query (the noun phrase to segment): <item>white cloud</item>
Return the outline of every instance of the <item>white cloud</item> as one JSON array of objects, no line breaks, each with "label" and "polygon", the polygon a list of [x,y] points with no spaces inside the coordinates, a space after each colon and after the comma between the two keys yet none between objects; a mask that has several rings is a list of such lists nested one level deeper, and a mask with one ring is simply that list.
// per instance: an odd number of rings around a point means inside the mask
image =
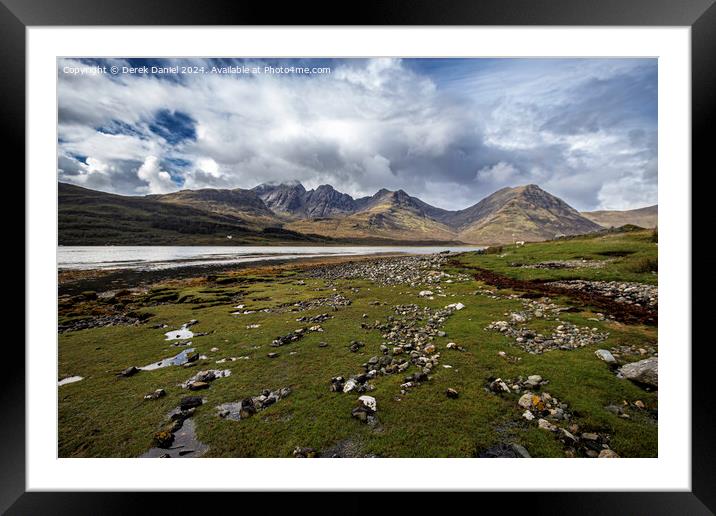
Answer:
[{"label": "white cloud", "polygon": [[[641,85],[640,62],[624,60],[505,60],[486,70],[464,71],[454,81],[415,66],[409,59],[336,60],[330,75],[302,76],[278,75],[246,76],[211,75],[183,76],[180,82],[149,76],[59,76],[59,179],[118,193],[154,192],[203,187],[250,188],[261,182],[297,179],[309,186],[328,183],[355,196],[372,194],[380,188],[403,189],[429,202],[460,209],[475,203],[497,187],[536,182],[580,209],[594,209],[614,204],[633,207],[656,196],[656,128],[635,107],[647,102],[632,89]],[[150,128],[159,110],[184,113],[196,122],[196,140],[188,138],[172,145]],[[100,175],[89,172],[90,160],[105,166]],[[622,191],[626,180],[641,191]],[[440,190],[459,186],[459,197]],[[183,179],[183,184],[176,184],[169,175]],[[78,62],[64,59],[59,66]]]},{"label": "white cloud", "polygon": [[499,162],[492,166],[480,169],[477,173],[475,179],[479,181],[486,182],[492,185],[500,185],[496,188],[500,188],[514,184],[515,180],[520,177],[520,172],[511,164],[503,162]]},{"label": "white cloud", "polygon": [[158,194],[167,193],[176,190],[176,186],[172,181],[169,173],[161,169],[158,158],[154,156],[148,156],[137,171],[137,177],[147,184],[146,189],[147,193]]}]

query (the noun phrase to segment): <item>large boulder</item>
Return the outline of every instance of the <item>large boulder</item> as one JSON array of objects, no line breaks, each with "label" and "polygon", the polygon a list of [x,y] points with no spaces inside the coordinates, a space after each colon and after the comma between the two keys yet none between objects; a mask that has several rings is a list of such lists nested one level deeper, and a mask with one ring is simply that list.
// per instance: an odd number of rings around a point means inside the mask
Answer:
[{"label": "large boulder", "polygon": [[653,387],[658,388],[658,357],[652,357],[622,366],[619,371],[623,377],[635,382]]}]

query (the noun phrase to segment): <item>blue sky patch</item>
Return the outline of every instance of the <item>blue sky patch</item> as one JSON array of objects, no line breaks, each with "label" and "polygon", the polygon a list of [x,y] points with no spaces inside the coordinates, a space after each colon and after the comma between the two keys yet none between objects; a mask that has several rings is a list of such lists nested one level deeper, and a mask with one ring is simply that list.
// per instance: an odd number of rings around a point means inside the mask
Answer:
[{"label": "blue sky patch", "polygon": [[161,137],[169,143],[173,145],[179,144],[187,140],[196,141],[196,121],[187,114],[180,111],[171,111],[167,109],[162,109],[156,113],[154,119],[149,125],[149,130],[153,133]]},{"label": "blue sky patch", "polygon": [[161,160],[160,164],[161,168],[169,173],[173,182],[179,186],[183,186],[185,182],[184,172],[190,167],[192,163],[185,159],[173,157],[168,157]]}]

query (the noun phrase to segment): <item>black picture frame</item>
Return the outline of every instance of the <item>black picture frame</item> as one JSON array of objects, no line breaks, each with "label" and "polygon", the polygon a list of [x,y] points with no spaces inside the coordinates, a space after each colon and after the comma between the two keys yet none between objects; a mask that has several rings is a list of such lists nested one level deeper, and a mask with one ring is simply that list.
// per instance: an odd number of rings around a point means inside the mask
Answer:
[{"label": "black picture frame", "polygon": [[[19,171],[24,169],[25,129],[25,29],[32,26],[101,25],[449,25],[648,26],[691,26],[692,48],[692,168],[707,174],[713,167],[707,128],[714,112],[716,85],[716,0],[535,0],[454,0],[447,2],[416,0],[364,1],[356,4],[283,2],[280,6],[271,2],[150,0],[99,1],[95,0],[0,0],[0,115],[4,147],[12,150]],[[511,493],[508,497],[510,510],[518,506],[533,513],[626,514],[712,514],[716,507],[716,448],[713,430],[715,418],[711,380],[714,354],[712,344],[692,338],[692,492]],[[13,366],[3,377],[1,461],[0,510],[12,514],[124,514],[157,502],[164,512],[186,509],[186,496],[166,493],[51,493],[25,492],[25,351],[16,345],[4,349]],[[367,503],[365,497],[353,492],[350,501],[340,502],[345,510],[336,509],[334,504],[309,502],[306,494],[294,494],[289,502],[319,511],[321,507],[342,514]],[[436,497],[415,494],[403,501],[372,500],[386,510],[394,503],[407,510],[414,506],[425,512],[432,501],[445,508]],[[692,303],[694,322],[707,317],[707,308]],[[478,508],[463,495],[454,494],[451,503]],[[212,504],[229,500],[230,495],[212,495]],[[287,497],[271,495],[272,505]],[[24,193],[24,181],[18,181],[17,188]],[[500,496],[500,494],[479,494],[480,498]],[[480,507],[487,509],[486,500],[480,500]],[[669,343],[686,347],[689,343]],[[240,507],[247,507],[245,496]]]}]

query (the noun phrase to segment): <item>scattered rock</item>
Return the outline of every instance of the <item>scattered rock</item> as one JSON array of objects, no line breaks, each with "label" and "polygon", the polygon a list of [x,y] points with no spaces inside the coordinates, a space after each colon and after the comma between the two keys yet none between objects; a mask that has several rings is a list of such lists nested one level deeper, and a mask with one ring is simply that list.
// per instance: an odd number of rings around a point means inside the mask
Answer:
[{"label": "scattered rock", "polygon": [[538,421],[538,428],[552,432],[556,431],[557,427],[545,419],[540,418]]},{"label": "scattered rock", "polygon": [[358,401],[362,403],[365,407],[369,408],[371,411],[376,412],[377,410],[377,403],[375,398],[370,396],[365,395],[358,397]]},{"label": "scattered rock", "polygon": [[58,387],[61,386],[80,381],[84,379],[84,377],[80,376],[69,376],[64,378],[63,378],[58,381]]},{"label": "scattered rock", "polygon": [[485,329],[496,331],[515,339],[515,345],[532,354],[539,354],[557,349],[564,350],[570,350],[601,342],[608,338],[608,332],[599,332],[596,328],[578,327],[572,323],[564,322],[557,327],[554,333],[546,336],[524,326],[518,326],[512,321],[494,321]]},{"label": "scattered rock", "polygon": [[305,447],[301,447],[297,446],[293,452],[293,456],[297,458],[313,458],[317,456],[317,451],[313,448]]},{"label": "scattered rock", "polygon": [[658,357],[652,357],[650,358],[624,365],[618,370],[621,376],[636,383],[655,388],[658,388]]},{"label": "scattered rock", "polygon": [[218,416],[223,419],[238,420],[245,419],[265,409],[291,394],[291,390],[288,386],[274,391],[265,388],[259,395],[243,399],[238,402],[231,402],[222,404],[216,407]]},{"label": "scattered rock", "polygon": [[599,269],[604,268],[607,264],[612,262],[614,259],[590,260],[558,260],[539,262],[538,263],[521,265],[519,267],[526,269]]},{"label": "scattered rock", "polygon": [[331,380],[331,386],[330,388],[331,392],[343,392],[343,390],[345,383],[345,379],[340,376],[336,376],[338,377],[333,377]]},{"label": "scattered rock", "polygon": [[203,398],[199,396],[189,396],[183,397],[180,401],[180,409],[183,411],[196,407],[203,405]]},{"label": "scattered rock", "polygon": [[617,362],[616,360],[610,351],[602,349],[599,349],[595,351],[595,355],[600,359],[608,364],[616,364]]},{"label": "scattered rock", "polygon": [[531,458],[531,457],[527,450],[522,446],[518,444],[514,443],[513,442],[512,447],[513,451],[516,453],[519,458]]},{"label": "scattered rock", "polygon": [[362,342],[354,340],[350,342],[349,349],[350,351],[355,353],[356,352],[361,348],[365,346],[366,345]]},{"label": "scattered rock", "polygon": [[571,280],[569,281],[559,281],[547,283],[549,285],[562,288],[578,290],[611,298],[616,302],[626,304],[632,304],[655,310],[658,308],[658,286],[631,282]]},{"label": "scattered rock", "polygon": [[144,400],[155,400],[165,396],[166,394],[165,390],[160,388],[160,389],[155,390],[155,391],[144,396]]},{"label": "scattered rock", "polygon": [[117,376],[124,377],[130,377],[134,375],[140,371],[140,369],[134,366],[132,366],[120,372]]},{"label": "scattered rock", "polygon": [[166,431],[159,431],[154,434],[154,444],[159,448],[169,448],[172,444],[174,440],[174,434],[170,432]]},{"label": "scattered rock", "polygon": [[532,407],[533,403],[533,399],[535,396],[531,392],[527,392],[520,397],[518,401],[518,405],[524,409],[528,409]]},{"label": "scattered rock", "polygon": [[271,346],[276,347],[283,346],[290,343],[295,342],[301,339],[306,335],[311,332],[322,332],[323,330],[320,325],[316,325],[306,328],[300,328],[294,331],[282,336],[277,337],[272,341]]},{"label": "scattered rock", "polygon": [[442,282],[469,281],[470,277],[465,274],[450,274],[440,270],[445,263],[450,259],[450,254],[429,255],[402,257],[390,257],[328,265],[314,268],[307,274],[311,277],[327,280],[350,279],[360,279],[372,281],[381,285],[392,285],[405,284],[414,287],[421,285],[437,285]]},{"label": "scattered rock", "polygon": [[477,458],[532,458],[528,452],[523,446],[516,444],[501,443],[491,447],[477,454]]},{"label": "scattered rock", "polygon": [[352,409],[351,416],[362,422],[368,423],[369,425],[374,426],[377,422],[375,417],[376,409],[375,411],[376,403],[375,398],[368,396],[361,396],[357,402],[357,406]]},{"label": "scattered rock", "polygon": [[215,379],[227,377],[231,375],[231,371],[229,369],[221,370],[214,369],[212,370],[201,370],[188,380],[179,385],[183,388],[187,388],[191,390],[197,390],[204,389],[209,387],[209,383],[214,381]]},{"label": "scattered rock", "polygon": [[187,387],[190,390],[195,391],[199,390],[208,389],[210,386],[208,382],[195,381],[188,384]]},{"label": "scattered rock", "polygon": [[147,318],[151,317],[151,314],[138,314],[143,317],[137,317],[126,314],[114,314],[110,315],[103,315],[84,317],[71,320],[58,325],[58,333],[62,333],[100,327],[125,326],[136,326],[146,321]]},{"label": "scattered rock", "polygon": [[327,313],[317,315],[313,316],[306,316],[300,317],[296,319],[297,322],[314,323],[320,323],[326,320],[333,318],[333,316]]}]

